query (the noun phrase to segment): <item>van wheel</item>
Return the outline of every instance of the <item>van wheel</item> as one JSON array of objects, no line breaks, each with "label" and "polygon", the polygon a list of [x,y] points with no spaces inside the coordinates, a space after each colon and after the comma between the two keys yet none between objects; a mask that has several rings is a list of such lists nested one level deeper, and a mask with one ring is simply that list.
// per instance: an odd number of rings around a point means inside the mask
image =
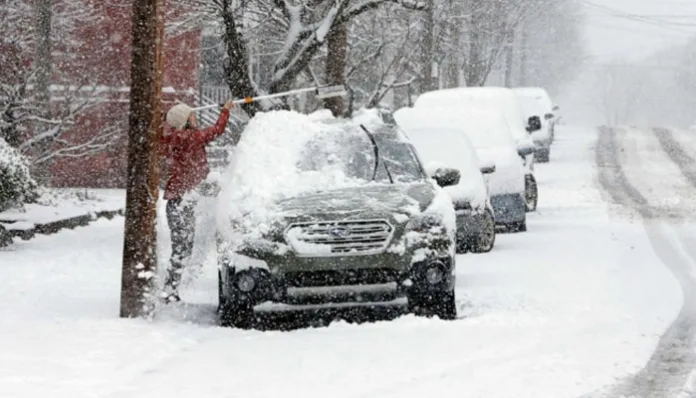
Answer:
[{"label": "van wheel", "polygon": [[538,189],[536,181],[533,175],[526,175],[525,178],[525,206],[527,212],[531,212],[536,211],[538,203]]}]

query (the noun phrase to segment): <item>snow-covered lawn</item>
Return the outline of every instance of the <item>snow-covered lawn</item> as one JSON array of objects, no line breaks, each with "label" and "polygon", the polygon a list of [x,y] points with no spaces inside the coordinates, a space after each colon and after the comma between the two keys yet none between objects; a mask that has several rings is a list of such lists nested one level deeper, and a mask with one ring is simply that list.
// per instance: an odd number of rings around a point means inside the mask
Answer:
[{"label": "snow-covered lawn", "polygon": [[0,213],[0,222],[6,221],[6,227],[13,229],[28,229],[37,224],[43,224],[81,216],[100,211],[114,211],[125,209],[125,190],[119,189],[44,189],[38,203],[26,204],[22,209],[11,209]]},{"label": "snow-covered lawn", "polygon": [[662,332],[675,317],[683,302],[678,283],[653,253],[641,223],[625,218],[604,202],[595,181],[593,144],[596,136],[594,130],[559,126],[550,164],[536,165],[540,188],[539,212],[529,215],[527,233],[500,235],[495,249],[490,254],[458,256],[458,295],[462,319],[450,322],[406,316],[390,322],[355,325],[334,322],[330,327],[282,332],[239,331],[212,326],[216,284],[214,267],[210,263],[182,296],[191,303],[189,316],[163,317],[152,322],[117,319],[123,218],[96,221],[91,226],[18,243],[0,253],[0,364],[0,397],[272,397],[422,397],[447,395],[457,397],[578,397],[639,369],[647,361]]}]

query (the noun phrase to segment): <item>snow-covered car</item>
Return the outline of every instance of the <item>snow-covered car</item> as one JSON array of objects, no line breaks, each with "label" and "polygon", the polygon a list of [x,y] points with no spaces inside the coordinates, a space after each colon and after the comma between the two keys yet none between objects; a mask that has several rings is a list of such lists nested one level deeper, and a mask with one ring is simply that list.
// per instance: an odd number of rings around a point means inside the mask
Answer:
[{"label": "snow-covered car", "polygon": [[531,137],[530,133],[541,126],[529,126],[530,120],[524,120],[522,111],[515,94],[511,89],[499,87],[462,87],[428,92],[419,96],[415,102],[415,108],[429,108],[440,107],[449,108],[453,107],[457,108],[457,112],[469,109],[480,109],[497,111],[501,113],[516,144],[519,155],[524,159],[524,166],[526,171],[525,180],[525,193],[526,211],[536,211],[539,196],[537,183],[534,174],[534,152],[535,146]]},{"label": "snow-covered car", "polygon": [[[452,106],[448,107],[438,106],[431,108],[423,106],[419,108],[404,108],[394,113],[398,123],[426,123],[433,127],[437,126],[449,129],[454,129],[464,135],[474,148],[482,165],[495,165],[495,173],[483,175],[487,184],[496,224],[514,232],[526,231],[525,190],[526,171],[504,117],[497,110],[463,109]],[[445,157],[448,147],[431,138],[433,145],[441,146],[440,153]]]},{"label": "snow-covered car", "polygon": [[542,163],[550,162],[550,147],[554,137],[555,124],[554,107],[552,102],[546,90],[542,88],[530,87],[514,88],[513,91],[517,97],[524,114],[530,121],[534,119],[535,123],[540,123],[541,129],[532,133],[532,138],[536,146],[535,153],[535,161]]},{"label": "snow-covered car", "polygon": [[411,311],[451,319],[456,316],[454,285],[456,219],[451,200],[440,187],[456,184],[461,176],[457,169],[442,170],[436,182],[428,177],[410,142],[395,129],[374,133],[352,121],[335,119],[322,115],[312,117],[287,110],[257,114],[250,122],[235,150],[233,161],[225,174],[217,204],[217,232],[219,275],[219,311],[221,324],[242,327],[252,326],[257,311],[276,311],[356,305],[362,306],[407,305]]},{"label": "snow-covered car", "polygon": [[399,126],[405,130],[406,134],[415,147],[419,155],[426,165],[426,169],[430,175],[437,175],[439,169],[454,168],[460,171],[461,177],[458,184],[444,188],[452,199],[457,217],[457,252],[462,253],[469,251],[476,253],[490,252],[494,248],[496,233],[494,213],[484,175],[495,172],[495,163],[489,162],[484,164],[479,158],[473,146],[462,129],[451,124],[442,123],[421,111],[410,108],[403,108],[394,113],[394,117]]}]

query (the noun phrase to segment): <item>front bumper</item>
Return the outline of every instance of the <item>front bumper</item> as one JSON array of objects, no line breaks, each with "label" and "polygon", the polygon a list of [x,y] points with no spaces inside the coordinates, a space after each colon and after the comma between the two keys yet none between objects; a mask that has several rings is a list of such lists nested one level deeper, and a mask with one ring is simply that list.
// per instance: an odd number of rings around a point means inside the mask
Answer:
[{"label": "front bumper", "polygon": [[[450,257],[431,257],[412,264],[405,272],[392,268],[357,268],[326,270],[279,272],[272,273],[266,269],[258,268],[248,268],[237,272],[233,264],[221,264],[221,293],[228,302],[249,304],[257,311],[278,311],[311,309],[315,308],[390,305],[403,305],[410,294],[452,290],[455,281],[454,259]],[[242,292],[236,282],[244,274],[253,276],[257,282],[255,288],[249,292]],[[441,270],[442,281],[434,284],[427,280],[426,271],[433,266]]]}]

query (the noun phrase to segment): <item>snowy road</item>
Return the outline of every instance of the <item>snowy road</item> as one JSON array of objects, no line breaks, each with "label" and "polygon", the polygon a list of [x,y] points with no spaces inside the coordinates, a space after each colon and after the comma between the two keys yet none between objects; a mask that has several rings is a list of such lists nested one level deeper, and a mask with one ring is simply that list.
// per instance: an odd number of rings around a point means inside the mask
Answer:
[{"label": "snowy road", "polygon": [[[460,320],[449,322],[405,316],[394,321],[357,325],[335,323],[328,327],[282,332],[241,331],[219,328],[212,324],[215,297],[215,268],[209,264],[183,297],[192,304],[183,315],[162,317],[152,322],[117,319],[122,218],[22,243],[0,253],[0,277],[4,282],[0,297],[0,397],[270,397],[414,397],[448,395],[460,397],[579,397],[612,385],[637,386],[657,371],[674,376],[663,387],[687,389],[690,380],[686,365],[671,373],[654,360],[670,341],[683,342],[683,349],[667,359],[690,360],[692,304],[690,283],[695,269],[694,226],[683,219],[696,193],[651,132],[623,141],[622,164],[626,183],[609,189],[614,195],[605,194],[596,177],[617,172],[617,166],[595,167],[596,130],[563,126],[558,132],[551,163],[537,166],[541,200],[538,212],[529,216],[529,233],[500,236],[492,254],[459,256],[457,293],[460,306]],[[666,215],[653,228],[642,222],[635,209],[658,209]],[[619,198],[629,182],[645,203]],[[654,146],[655,152],[646,152],[644,146]]]},{"label": "snowy road", "polygon": [[680,133],[664,129],[643,130],[628,128],[602,129],[597,150],[597,162],[602,166],[599,177],[602,184],[615,202],[640,214],[654,250],[680,282],[684,296],[684,304],[678,316],[661,339],[651,359],[642,370],[616,387],[597,395],[621,397],[627,396],[644,397],[696,397],[696,249],[695,228],[693,222],[696,206],[696,179],[693,171],[696,163],[689,153],[694,153],[694,147],[687,142],[674,138]]}]

